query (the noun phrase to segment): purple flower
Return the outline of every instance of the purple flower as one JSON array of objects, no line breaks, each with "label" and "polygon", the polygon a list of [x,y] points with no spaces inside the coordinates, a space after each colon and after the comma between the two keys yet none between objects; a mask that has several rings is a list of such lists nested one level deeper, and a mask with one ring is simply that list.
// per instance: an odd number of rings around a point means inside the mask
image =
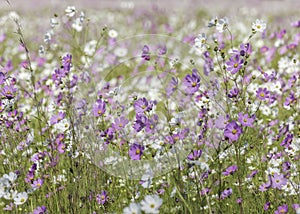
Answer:
[{"label": "purple flower", "polygon": [[294,21],[296,22],[291,23],[291,27],[292,26],[296,28],[299,28],[300,26],[300,20],[298,21]]},{"label": "purple flower", "polygon": [[167,88],[166,89],[166,95],[169,97],[177,90],[178,86],[178,79],[174,77],[173,76]]},{"label": "purple flower", "polygon": [[97,117],[101,116],[105,113],[106,109],[106,105],[104,101],[100,100],[96,100],[98,101],[94,104],[93,109],[94,116]]},{"label": "purple flower", "polygon": [[236,172],[238,168],[236,165],[231,165],[233,166],[228,167],[225,172],[222,173],[224,176],[233,175],[235,171]]},{"label": "purple flower", "polygon": [[129,155],[132,160],[140,160],[144,150],[144,146],[142,146],[138,144],[134,143],[135,144],[131,145],[128,153]]},{"label": "purple flower", "polygon": [[241,204],[243,200],[241,199],[243,198],[237,198],[236,202],[237,204]]},{"label": "purple flower", "polygon": [[58,115],[53,115],[50,120],[50,124],[53,125],[58,123],[65,118],[65,113],[63,112],[59,112]]},{"label": "purple flower", "polygon": [[150,101],[149,103],[146,98],[139,98],[134,104],[134,106],[136,114],[144,114],[145,111],[150,111],[152,109],[153,105]]},{"label": "purple flower", "polygon": [[237,54],[236,55],[231,57],[229,60],[229,61],[226,62],[228,72],[229,71],[231,71],[231,74],[235,74],[236,73],[242,68],[244,61],[244,60],[239,58],[241,57]]},{"label": "purple flower", "polygon": [[228,197],[232,194],[232,189],[230,188],[228,188],[224,190],[221,194],[221,199],[223,200]]},{"label": "purple flower", "polygon": [[68,54],[62,58],[62,64],[64,68],[64,70],[69,72],[71,67],[72,57],[72,55]]},{"label": "purple flower", "polygon": [[113,130],[118,130],[118,131],[122,129],[127,125],[129,121],[124,117],[119,117],[121,118],[116,118],[114,124],[113,122],[112,127],[115,129]]},{"label": "purple flower", "polygon": [[146,45],[145,44],[142,50],[142,58],[148,61],[150,60],[149,47]]},{"label": "purple flower", "polygon": [[155,128],[158,122],[158,116],[155,114],[152,118],[147,120],[145,124],[145,130],[147,134],[154,133],[156,129]]},{"label": "purple flower", "polygon": [[297,212],[298,211],[299,213],[300,209],[300,205],[298,204],[292,204],[292,208]]},{"label": "purple flower", "polygon": [[257,93],[256,96],[258,98],[261,100],[265,100],[265,99],[270,97],[270,92],[266,89],[268,88],[261,89],[263,88],[259,88],[256,92]]},{"label": "purple flower", "polygon": [[191,94],[193,94],[198,91],[198,90],[200,86],[200,75],[199,77],[197,69],[193,69],[192,71],[192,75],[188,74],[185,77],[183,81],[183,83],[186,87],[186,93]]},{"label": "purple flower", "polygon": [[270,202],[266,202],[264,206],[264,210],[268,210],[270,207],[271,203]]},{"label": "purple flower", "polygon": [[101,194],[97,194],[96,197],[96,199],[98,204],[102,204],[102,205],[106,203],[107,201],[107,192],[106,191],[102,191]]},{"label": "purple flower", "polygon": [[267,191],[271,186],[271,184],[270,179],[267,183],[263,183],[259,188],[260,191],[263,192]]},{"label": "purple flower", "polygon": [[286,99],[284,103],[285,106],[288,106],[294,103],[296,103],[296,101],[297,101],[293,92],[291,92],[287,98],[286,96]]},{"label": "purple flower", "polygon": [[142,131],[141,130],[146,126],[148,119],[146,116],[137,114],[136,116],[136,120],[134,126],[133,124],[133,128],[137,131],[136,132]]},{"label": "purple flower", "polygon": [[39,188],[43,185],[44,181],[43,179],[39,178],[37,180],[33,181],[33,184],[31,185],[34,189],[38,189]]},{"label": "purple flower", "polygon": [[288,205],[286,204],[283,205],[278,207],[278,209],[273,213],[275,214],[279,214],[288,213]]},{"label": "purple flower", "polygon": [[285,176],[281,174],[281,175],[277,173],[275,173],[271,178],[272,188],[274,188],[281,189],[282,187],[283,186],[287,184],[288,179],[284,177]]},{"label": "purple flower", "polygon": [[244,126],[254,127],[253,126],[254,119],[253,118],[249,118],[248,114],[239,113],[238,116],[238,121]]},{"label": "purple flower", "polygon": [[61,154],[63,154],[65,151],[66,145],[64,143],[60,142],[57,144],[57,151]]},{"label": "purple flower", "polygon": [[237,121],[234,121],[230,122],[230,123],[226,125],[224,133],[224,136],[228,138],[233,141],[237,141],[242,132],[242,130],[240,126],[235,122]]},{"label": "purple flower", "polygon": [[195,160],[199,159],[202,154],[202,150],[193,150],[193,152],[188,155],[188,159],[191,160]]},{"label": "purple flower", "polygon": [[239,89],[237,88],[232,88],[229,92],[229,94],[227,95],[230,99],[231,98],[237,97],[237,96],[239,93]]},{"label": "purple flower", "polygon": [[283,140],[280,145],[281,146],[283,146],[287,148],[290,146],[293,140],[293,134],[289,133],[287,135]]},{"label": "purple flower", "polygon": [[42,214],[47,213],[47,208],[44,206],[40,206],[42,207],[37,207],[33,212],[33,214]]},{"label": "purple flower", "polygon": [[285,161],[287,162],[282,163],[282,171],[285,172],[289,171],[291,167],[291,163],[289,161]]},{"label": "purple flower", "polygon": [[246,177],[249,178],[253,178],[258,172],[258,170],[254,170]]},{"label": "purple flower", "polygon": [[15,94],[17,90],[17,89],[12,86],[14,85],[5,85],[2,89],[1,94],[8,99],[10,99],[14,98]]}]

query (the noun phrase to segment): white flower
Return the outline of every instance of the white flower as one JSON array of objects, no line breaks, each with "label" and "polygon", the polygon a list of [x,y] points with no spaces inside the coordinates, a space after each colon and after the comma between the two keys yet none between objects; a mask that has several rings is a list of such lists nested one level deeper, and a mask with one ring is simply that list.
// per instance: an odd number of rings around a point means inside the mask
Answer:
[{"label": "white flower", "polygon": [[221,33],[225,30],[228,25],[228,20],[225,16],[223,19],[219,19],[216,25],[216,29]]},{"label": "white flower", "polygon": [[82,31],[83,26],[80,18],[76,18],[72,24],[72,28],[73,28],[78,32]]},{"label": "white flower", "polygon": [[96,40],[92,40],[90,41],[86,44],[84,48],[84,52],[88,55],[91,56],[95,53],[96,49],[97,42]]},{"label": "white flower", "polygon": [[3,197],[8,200],[10,200],[14,199],[17,195],[17,191],[13,190],[8,191],[10,192],[7,191],[5,195]]},{"label": "white flower", "polygon": [[52,36],[51,36],[50,32],[47,32],[44,36],[44,41],[47,45],[51,40]]},{"label": "white flower", "polygon": [[124,208],[123,213],[124,214],[140,214],[141,212],[140,205],[136,203],[132,202],[128,207]]},{"label": "white flower", "polygon": [[23,193],[18,193],[14,198],[14,202],[16,205],[20,205],[25,203],[26,202],[28,198],[28,194],[25,192],[21,192]]},{"label": "white flower", "polygon": [[110,29],[108,33],[109,37],[114,38],[116,38],[118,36],[118,32],[116,30],[112,29],[111,30]]},{"label": "white flower", "polygon": [[195,46],[198,48],[202,48],[206,47],[206,37],[205,33],[201,33],[203,34],[199,34],[197,38],[195,38]]},{"label": "white flower", "polygon": [[259,32],[263,32],[266,28],[266,23],[262,20],[257,19],[253,24],[252,22],[252,29]]},{"label": "white flower", "polygon": [[75,15],[76,11],[75,7],[73,6],[68,6],[65,10],[67,16],[69,17],[73,17]]},{"label": "white flower", "polygon": [[11,183],[15,183],[14,182],[17,178],[17,174],[13,172],[8,173],[10,174],[4,174],[3,177],[4,178],[8,179]]},{"label": "white flower", "polygon": [[58,18],[51,18],[50,21],[50,26],[53,28],[59,24],[58,20],[56,19]]},{"label": "white flower", "polygon": [[163,201],[159,196],[155,195],[147,195],[141,203],[142,209],[145,213],[150,213],[155,214],[159,213],[159,209],[162,204]]},{"label": "white flower", "polygon": [[296,210],[296,214],[300,214],[300,208],[297,208]]},{"label": "white flower", "polygon": [[127,55],[128,50],[125,48],[121,47],[117,47],[114,51],[114,54],[119,57],[123,57]]}]

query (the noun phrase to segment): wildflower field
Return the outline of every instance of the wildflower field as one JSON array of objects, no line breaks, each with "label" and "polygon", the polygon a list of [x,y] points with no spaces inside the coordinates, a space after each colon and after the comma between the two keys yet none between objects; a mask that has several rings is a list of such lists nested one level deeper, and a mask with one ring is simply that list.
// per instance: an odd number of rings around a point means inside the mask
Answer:
[{"label": "wildflower field", "polygon": [[202,1],[80,1],[52,1],[46,2],[33,0],[28,2],[10,0],[0,2],[0,213],[49,213],[95,214],[190,213],[194,214],[211,213],[300,213],[300,106],[299,102],[300,86],[300,17],[298,1],[211,1],[209,5]]}]

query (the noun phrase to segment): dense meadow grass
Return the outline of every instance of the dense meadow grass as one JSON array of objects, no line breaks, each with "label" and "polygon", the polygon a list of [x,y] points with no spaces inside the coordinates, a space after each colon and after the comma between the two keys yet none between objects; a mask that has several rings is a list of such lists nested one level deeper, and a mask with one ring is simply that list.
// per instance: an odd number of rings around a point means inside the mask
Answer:
[{"label": "dense meadow grass", "polygon": [[0,205],[0,213],[123,213],[127,214],[154,213],[300,213],[300,118],[299,114],[300,74],[299,56],[300,34],[300,16],[295,13],[259,13],[244,7],[234,16],[226,12],[214,13],[206,9],[194,8],[188,13],[163,9],[156,5],[135,7],[134,3],[125,1],[118,7],[95,10],[71,6],[61,7],[53,14],[46,10],[36,12],[16,11],[12,3],[0,12]]}]

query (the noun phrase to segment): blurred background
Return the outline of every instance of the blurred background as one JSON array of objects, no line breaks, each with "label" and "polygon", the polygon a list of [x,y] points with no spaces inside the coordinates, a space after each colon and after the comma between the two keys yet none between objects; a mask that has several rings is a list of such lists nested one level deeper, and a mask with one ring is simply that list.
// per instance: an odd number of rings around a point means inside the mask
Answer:
[{"label": "blurred background", "polygon": [[[146,8],[150,6],[155,6],[169,10],[180,10],[189,13],[192,11],[200,9],[208,9],[215,12],[236,12],[242,9],[253,10],[257,11],[259,13],[293,13],[297,11],[299,12],[300,0],[209,0],[211,1],[203,0],[133,0],[129,1],[123,0],[86,0],[82,1],[76,0],[69,0],[65,1],[57,0],[9,0],[12,8],[19,11],[28,12],[43,10],[47,10],[54,13],[57,9],[72,5],[76,7],[83,7],[86,9],[93,9],[97,10],[102,9],[117,9],[115,8],[123,9]],[[6,0],[1,0],[0,8],[3,10],[10,10]]]}]

